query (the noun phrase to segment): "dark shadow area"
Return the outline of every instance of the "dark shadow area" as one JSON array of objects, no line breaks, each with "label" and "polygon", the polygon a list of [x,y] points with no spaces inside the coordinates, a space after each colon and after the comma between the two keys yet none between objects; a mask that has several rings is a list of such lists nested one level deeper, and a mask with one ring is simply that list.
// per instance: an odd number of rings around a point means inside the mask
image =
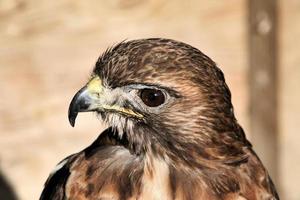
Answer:
[{"label": "dark shadow area", "polygon": [[18,199],[13,189],[6,179],[4,175],[3,175],[1,171],[0,172],[0,200],[18,200]]}]

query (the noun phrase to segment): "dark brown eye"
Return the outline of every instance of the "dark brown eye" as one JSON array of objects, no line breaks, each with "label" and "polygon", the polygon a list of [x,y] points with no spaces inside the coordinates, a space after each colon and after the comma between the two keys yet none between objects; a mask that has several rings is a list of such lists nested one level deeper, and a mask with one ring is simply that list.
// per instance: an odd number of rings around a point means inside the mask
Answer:
[{"label": "dark brown eye", "polygon": [[145,104],[150,107],[156,107],[164,103],[165,101],[165,97],[162,91],[154,89],[142,89],[140,93],[140,97]]}]

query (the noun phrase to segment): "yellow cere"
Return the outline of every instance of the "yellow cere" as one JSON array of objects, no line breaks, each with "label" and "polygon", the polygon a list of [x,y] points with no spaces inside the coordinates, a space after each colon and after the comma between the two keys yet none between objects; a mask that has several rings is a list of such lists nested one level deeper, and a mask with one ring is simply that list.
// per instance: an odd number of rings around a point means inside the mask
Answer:
[{"label": "yellow cere", "polygon": [[88,82],[87,87],[88,91],[92,94],[93,93],[101,93],[103,89],[102,84],[102,83],[101,79],[97,76],[95,77]]},{"label": "yellow cere", "polygon": [[116,105],[109,106],[107,105],[103,105],[102,107],[107,110],[114,110],[119,112],[124,113],[128,115],[134,116],[139,118],[143,118],[143,115],[140,114],[133,111],[129,109],[126,109],[122,107],[120,107]]}]

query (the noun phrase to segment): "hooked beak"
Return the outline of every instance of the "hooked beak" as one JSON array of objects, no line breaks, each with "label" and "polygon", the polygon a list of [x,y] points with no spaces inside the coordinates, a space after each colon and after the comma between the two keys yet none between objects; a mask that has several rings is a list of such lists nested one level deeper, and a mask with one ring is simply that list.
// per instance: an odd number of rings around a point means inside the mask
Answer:
[{"label": "hooked beak", "polygon": [[95,77],[85,86],[76,93],[71,102],[69,108],[68,115],[69,121],[72,127],[74,127],[76,119],[78,112],[86,112],[93,111],[97,110],[96,104],[98,98],[100,97],[103,90],[100,78],[99,77]]},{"label": "hooked beak", "polygon": [[106,97],[107,96],[103,93],[107,93],[109,94],[106,95],[111,95],[107,92],[104,92],[103,85],[102,87],[102,82],[98,76],[97,76],[92,79],[81,89],[76,93],[71,102],[69,108],[68,115],[69,121],[72,127],[74,127],[77,116],[79,112],[81,112],[100,111],[115,112],[121,113],[127,116],[138,118],[143,118],[143,115],[134,111],[129,108],[125,108],[122,106],[118,105],[114,102],[109,102]]}]

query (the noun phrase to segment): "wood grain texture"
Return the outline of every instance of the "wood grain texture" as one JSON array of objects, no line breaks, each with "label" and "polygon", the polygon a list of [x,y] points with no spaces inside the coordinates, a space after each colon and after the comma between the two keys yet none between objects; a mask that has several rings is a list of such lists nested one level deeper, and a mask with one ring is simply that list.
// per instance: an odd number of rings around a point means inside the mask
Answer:
[{"label": "wood grain texture", "polygon": [[[278,39],[277,16],[278,9],[276,0],[267,0],[263,1],[257,0],[248,0],[249,14],[249,57],[250,63],[249,74],[250,96],[250,125],[252,136],[252,140],[259,155],[261,155],[263,160],[275,181],[279,183],[277,180],[278,178],[279,149],[278,122],[278,52],[277,43]],[[268,148],[266,148],[266,143],[268,144]]]}]

